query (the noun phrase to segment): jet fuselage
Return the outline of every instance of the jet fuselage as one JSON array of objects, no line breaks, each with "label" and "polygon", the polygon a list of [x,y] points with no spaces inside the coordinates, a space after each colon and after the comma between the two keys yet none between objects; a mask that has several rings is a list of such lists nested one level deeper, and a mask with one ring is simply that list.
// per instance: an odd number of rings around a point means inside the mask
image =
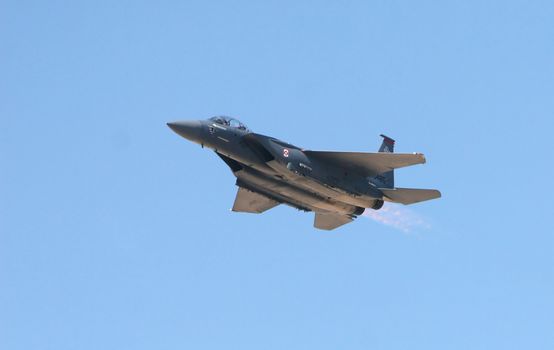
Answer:
[{"label": "jet fuselage", "polygon": [[383,194],[366,178],[361,175],[310,159],[306,156],[301,148],[268,136],[250,133],[249,129],[219,124],[212,120],[203,121],[167,123],[173,130],[183,137],[215,151],[229,166],[237,178],[237,185],[265,195],[278,201],[306,211],[317,211],[334,212],[350,215],[359,215],[367,208],[381,207]]}]

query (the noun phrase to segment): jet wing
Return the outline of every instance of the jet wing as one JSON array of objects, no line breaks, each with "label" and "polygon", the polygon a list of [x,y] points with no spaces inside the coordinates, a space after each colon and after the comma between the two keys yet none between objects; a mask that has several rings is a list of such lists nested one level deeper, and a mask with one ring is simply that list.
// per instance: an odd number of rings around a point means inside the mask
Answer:
[{"label": "jet wing", "polygon": [[353,220],[351,217],[344,215],[333,213],[316,213],[314,220],[314,227],[324,230],[332,230],[345,224],[352,222]]},{"label": "jet wing", "polygon": [[303,151],[310,159],[314,159],[359,173],[365,176],[375,176],[395,169],[418,164],[422,164],[426,161],[423,154],[416,153],[412,154],[392,153],[374,153],[352,152],[338,152],[316,151]]},{"label": "jet wing", "polygon": [[441,197],[440,191],[433,189],[421,189],[399,188],[390,189],[384,188],[380,188],[379,190],[384,193],[385,198],[383,199],[393,202],[401,203],[406,205],[437,198]]},{"label": "jet wing", "polygon": [[280,203],[263,195],[253,192],[242,187],[239,187],[232,210],[236,212],[258,213],[262,213],[276,206]]}]

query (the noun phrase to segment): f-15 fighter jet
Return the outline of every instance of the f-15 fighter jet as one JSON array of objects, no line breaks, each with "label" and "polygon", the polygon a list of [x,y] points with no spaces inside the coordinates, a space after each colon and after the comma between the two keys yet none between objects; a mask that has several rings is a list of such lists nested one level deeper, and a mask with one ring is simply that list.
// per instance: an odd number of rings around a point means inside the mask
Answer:
[{"label": "f-15 fighter jet", "polygon": [[379,210],[386,201],[405,204],[411,204],[441,197],[441,192],[433,189],[420,189],[398,188],[394,187],[394,169],[425,163],[425,157],[420,153],[408,154],[393,153],[395,141],[384,135],[378,153],[313,151],[303,149],[272,137],[254,133],[238,120],[221,115],[207,120],[170,122],[166,124],[176,133],[189,140],[214,150],[219,157],[227,164],[235,176],[238,189],[232,210],[236,212],[262,213],[280,204],[285,204],[303,211],[313,211],[315,215],[314,227],[325,230],[331,230],[350,222],[367,209]]}]

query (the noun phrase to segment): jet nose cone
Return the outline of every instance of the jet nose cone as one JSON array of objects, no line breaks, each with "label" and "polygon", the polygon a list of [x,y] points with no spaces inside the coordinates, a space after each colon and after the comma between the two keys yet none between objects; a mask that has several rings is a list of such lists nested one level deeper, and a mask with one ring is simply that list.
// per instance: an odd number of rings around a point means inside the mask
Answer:
[{"label": "jet nose cone", "polygon": [[167,123],[168,127],[172,129],[176,133],[181,136],[193,142],[202,143],[202,122],[195,120],[191,121],[183,121],[169,122]]}]

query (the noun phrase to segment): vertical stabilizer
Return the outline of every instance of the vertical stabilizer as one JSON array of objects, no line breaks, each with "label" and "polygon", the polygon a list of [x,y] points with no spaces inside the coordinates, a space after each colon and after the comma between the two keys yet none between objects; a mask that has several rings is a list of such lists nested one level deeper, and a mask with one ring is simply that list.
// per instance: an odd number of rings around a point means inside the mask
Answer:
[{"label": "vertical stabilizer", "polygon": [[381,134],[380,136],[383,137],[383,141],[379,149],[379,152],[391,153],[395,152],[394,151],[395,140],[385,135]]},{"label": "vertical stabilizer", "polygon": [[[376,176],[371,179],[378,187],[387,188],[394,188],[394,170],[390,171]],[[381,134],[380,136],[383,137],[383,141],[378,151],[382,153],[393,153],[394,151],[395,140],[385,135]]]}]

